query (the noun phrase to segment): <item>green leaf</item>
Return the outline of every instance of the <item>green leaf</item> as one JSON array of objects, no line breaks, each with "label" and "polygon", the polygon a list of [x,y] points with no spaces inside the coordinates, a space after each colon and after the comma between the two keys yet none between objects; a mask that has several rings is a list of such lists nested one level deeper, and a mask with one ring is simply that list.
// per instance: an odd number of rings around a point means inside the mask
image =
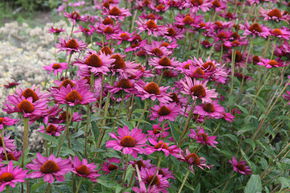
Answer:
[{"label": "green leaf", "polygon": [[281,184],[281,189],[286,188],[290,188],[290,178],[286,179],[288,178],[283,177],[279,177],[278,179]]},{"label": "green leaf", "polygon": [[262,187],[261,180],[259,175],[251,175],[251,176],[244,190],[244,193],[261,193],[262,191]]},{"label": "green leaf", "polygon": [[31,187],[31,192],[36,192],[36,190],[42,186],[42,185],[47,184],[43,181],[38,182],[40,183],[34,183]]},{"label": "green leaf", "polygon": [[39,133],[44,139],[53,143],[57,143],[58,142],[57,138],[54,137],[50,135],[43,133],[39,132]]}]

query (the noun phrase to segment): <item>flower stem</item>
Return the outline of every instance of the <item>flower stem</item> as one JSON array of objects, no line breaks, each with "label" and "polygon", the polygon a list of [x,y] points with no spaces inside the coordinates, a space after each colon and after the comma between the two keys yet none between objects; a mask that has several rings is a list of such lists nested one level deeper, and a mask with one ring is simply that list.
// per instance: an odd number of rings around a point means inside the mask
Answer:
[{"label": "flower stem", "polygon": [[181,193],[182,190],[188,177],[190,173],[190,170],[187,170],[187,173],[185,175],[181,185],[179,189],[178,193]]},{"label": "flower stem", "polygon": [[24,129],[23,134],[23,153],[21,166],[24,167],[24,164],[26,156],[26,152],[28,147],[29,141],[28,134],[29,136],[29,119],[27,118],[23,118]]}]

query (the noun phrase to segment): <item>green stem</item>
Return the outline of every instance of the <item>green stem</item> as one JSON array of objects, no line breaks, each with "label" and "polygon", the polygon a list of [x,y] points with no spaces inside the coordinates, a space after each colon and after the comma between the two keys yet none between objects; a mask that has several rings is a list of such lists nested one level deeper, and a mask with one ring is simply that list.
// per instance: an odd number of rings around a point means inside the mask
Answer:
[{"label": "green stem", "polygon": [[24,164],[26,156],[26,152],[28,148],[29,140],[29,119],[27,118],[23,118],[24,129],[23,134],[23,150],[22,162],[21,164],[23,168],[24,166]]},{"label": "green stem", "polygon": [[77,183],[76,193],[78,193],[79,192],[82,181],[82,180],[81,178],[78,184]]},{"label": "green stem", "polygon": [[187,173],[185,175],[181,185],[179,189],[178,193],[181,193],[183,188],[190,173],[190,170],[187,170]]}]

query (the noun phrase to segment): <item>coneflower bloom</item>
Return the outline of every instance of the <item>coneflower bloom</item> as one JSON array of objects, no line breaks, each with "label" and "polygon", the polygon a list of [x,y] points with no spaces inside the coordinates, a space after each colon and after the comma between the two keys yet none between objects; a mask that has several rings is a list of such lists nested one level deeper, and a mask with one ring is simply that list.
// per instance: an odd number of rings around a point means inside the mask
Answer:
[{"label": "coneflower bloom", "polygon": [[10,136],[0,136],[0,154],[3,153],[7,152],[11,152],[15,150],[16,148],[16,146],[14,142],[14,139],[10,139]]},{"label": "coneflower bloom", "polygon": [[167,28],[161,25],[157,25],[157,21],[155,20],[145,20],[139,19],[139,20],[135,22],[138,24],[138,30],[141,32],[145,31],[149,34],[147,35],[160,36],[161,36],[165,34],[166,34],[167,30],[165,29]]},{"label": "coneflower bloom", "polygon": [[119,46],[121,43],[130,41],[132,37],[132,34],[128,32],[122,31],[121,31],[117,33],[112,35],[111,38],[119,41],[117,43]]},{"label": "coneflower bloom", "polygon": [[210,118],[217,119],[223,118],[224,116],[225,110],[224,112],[224,107],[220,106],[217,101],[213,101],[210,103],[206,103],[196,106],[193,112],[196,114]]},{"label": "coneflower bloom", "polygon": [[60,28],[56,28],[52,26],[51,26],[48,31],[50,33],[57,34],[55,35],[61,34],[59,33],[66,31],[64,29]]},{"label": "coneflower bloom", "polygon": [[71,87],[69,84],[67,87],[61,87],[58,91],[58,89],[53,90],[52,93],[54,98],[57,103],[62,104],[66,104],[70,106],[73,106],[81,104],[82,105],[88,104],[93,102],[96,100],[93,93],[90,91],[88,87],[81,86],[77,85],[75,87]]},{"label": "coneflower bloom", "polygon": [[156,69],[175,69],[178,65],[179,67],[179,62],[174,59],[176,58],[170,58],[166,56],[162,56],[164,57],[158,58],[156,57],[149,60],[149,65],[155,66],[153,67]]},{"label": "coneflower bloom", "polygon": [[148,44],[144,46],[144,48],[147,54],[150,55],[158,57],[167,56],[171,54],[172,52],[165,47],[162,47],[159,42],[154,41],[151,45]]},{"label": "coneflower bloom", "polygon": [[148,140],[151,144],[151,146],[148,146],[145,151],[146,154],[151,154],[158,151],[162,152],[167,156],[171,155],[175,157],[178,157],[181,151],[182,150],[175,145],[170,145],[170,144],[165,142],[161,140],[158,141],[152,138],[149,138]]},{"label": "coneflower bloom", "polygon": [[185,36],[184,35],[185,30],[183,29],[177,28],[177,27],[173,25],[170,25],[166,26],[166,28],[167,32],[163,35],[165,35],[165,39],[166,38],[170,41],[181,39]]},{"label": "coneflower bloom", "polygon": [[180,158],[178,158],[182,161],[187,162],[185,163],[189,164],[189,168],[193,173],[194,171],[194,167],[199,167],[201,169],[210,168],[210,166],[206,164],[206,159],[204,157],[200,157],[195,153],[191,153],[187,148],[181,155],[180,153]]},{"label": "coneflower bloom", "polygon": [[74,24],[75,24],[80,21],[84,21],[84,18],[78,13],[80,12],[74,11],[71,13],[64,12],[64,16],[70,19],[73,23]]},{"label": "coneflower bloom", "polygon": [[201,127],[197,127],[199,128],[195,131],[194,129],[190,129],[190,134],[188,136],[191,138],[195,139],[197,143],[202,143],[200,144],[208,145],[214,147],[215,147],[217,146],[215,145],[219,143],[215,140],[216,138],[216,136],[210,136],[203,130],[205,129]]},{"label": "coneflower bloom", "polygon": [[167,138],[165,137],[169,136],[169,132],[167,131],[171,128],[167,126],[169,125],[167,124],[166,124],[162,127],[161,128],[160,124],[154,124],[156,125],[152,125],[152,130],[148,130],[147,132],[149,137],[150,135],[150,138],[156,139],[161,138]]},{"label": "coneflower bloom", "polygon": [[238,173],[245,175],[249,175],[253,173],[252,172],[250,168],[247,164],[246,161],[239,161],[234,157],[233,156],[231,160],[229,160],[229,163],[231,163],[233,167],[233,170]]},{"label": "coneflower bloom", "polygon": [[4,128],[6,126],[10,126],[15,124],[19,121],[18,120],[6,117],[0,117],[0,130]]},{"label": "coneflower bloom", "polygon": [[157,99],[159,102],[164,103],[171,101],[171,97],[170,99],[169,94],[166,93],[166,89],[167,91],[168,87],[159,87],[159,85],[157,83],[153,82],[146,83],[142,81],[142,82],[140,81],[137,85],[137,82],[135,88],[137,89],[138,93],[137,95],[142,98],[142,100],[148,99],[148,98],[154,101],[155,100]]},{"label": "coneflower bloom", "polygon": [[244,34],[246,36],[253,35],[254,37],[258,36],[261,37],[266,38],[270,35],[269,30],[268,28],[258,23],[254,23],[250,25],[247,21],[244,26],[243,24]]},{"label": "coneflower bloom", "polygon": [[47,71],[51,73],[55,73],[53,74],[56,75],[59,73],[60,74],[65,70],[68,68],[68,64],[66,63],[53,63],[47,66],[42,67]]},{"label": "coneflower bloom", "polygon": [[23,117],[34,119],[35,119],[46,113],[47,108],[47,104],[46,100],[38,100],[34,102],[32,101],[34,101],[33,97],[25,98],[24,96],[10,95],[5,102],[3,110],[8,113],[16,113],[14,112],[20,113],[24,116]]},{"label": "coneflower bloom", "polygon": [[159,1],[159,3],[155,4],[151,4],[150,3],[149,8],[155,11],[156,12],[163,12],[167,11],[170,7],[169,6],[166,2]]},{"label": "coneflower bloom", "polygon": [[288,31],[286,27],[285,29],[283,28],[278,28],[270,30],[270,32],[272,36],[280,38],[285,40],[289,40],[290,38],[290,32],[288,28]]},{"label": "coneflower bloom", "polygon": [[[147,191],[146,191],[147,193],[149,189],[150,190],[149,192],[155,193],[160,192],[164,193],[168,192],[167,189],[168,187],[169,189],[169,183],[167,178],[158,173],[158,168],[151,167],[153,168],[141,168],[140,173],[141,179],[145,186],[146,184],[147,188]],[[153,189],[154,191],[151,190]],[[145,189],[146,190],[146,186]]]},{"label": "coneflower bloom", "polygon": [[139,153],[140,154],[143,154],[144,152],[143,146],[144,147],[147,140],[146,135],[142,133],[142,129],[135,128],[131,130],[127,127],[129,126],[125,126],[122,128],[118,128],[118,137],[115,133],[111,133],[109,134],[114,140],[110,140],[106,142],[106,147],[108,148],[112,148],[118,151],[122,151],[123,154],[129,154],[133,156],[133,157],[137,157]]},{"label": "coneflower bloom", "polygon": [[22,152],[20,151],[15,150],[13,151],[0,154],[0,160],[3,161],[9,161],[7,160],[11,161],[9,160],[14,161],[18,161],[22,154]]},{"label": "coneflower bloom", "polygon": [[101,175],[97,173],[96,166],[94,163],[87,163],[89,162],[85,159],[84,158],[81,162],[80,159],[76,156],[72,159],[71,160],[72,168],[72,172],[76,174],[78,176],[82,177],[87,178],[93,182],[96,182],[98,177]]},{"label": "coneflower bloom", "polygon": [[43,178],[45,182],[52,183],[53,183],[55,179],[58,181],[63,181],[65,180],[64,175],[71,171],[72,171],[72,166],[71,168],[70,160],[66,159],[57,158],[52,154],[48,157],[44,157],[39,153],[37,153],[35,159],[30,163],[26,165],[27,168],[34,171],[28,174],[29,179],[30,178]]},{"label": "coneflower bloom", "polygon": [[82,32],[84,35],[89,36],[90,36],[94,33],[95,29],[94,27],[90,25],[90,26],[87,27],[87,28],[80,25],[79,26],[79,30],[74,31],[74,33]]},{"label": "coneflower bloom", "polygon": [[215,10],[217,12],[221,11],[226,9],[227,7],[226,1],[222,0],[212,0],[211,3],[211,8]]},{"label": "coneflower bloom", "polygon": [[260,11],[260,13],[264,18],[264,20],[272,20],[277,22],[282,21],[286,21],[290,19],[288,18],[290,18],[288,14],[283,15],[285,14],[283,12],[276,8],[271,10],[266,10],[261,7],[259,11]]},{"label": "coneflower bloom", "polygon": [[153,106],[152,109],[150,119],[153,120],[158,119],[158,121],[163,122],[161,121],[167,120],[174,121],[179,114],[180,110],[180,107],[174,103],[170,103],[166,104],[167,103],[161,103],[161,104]]},{"label": "coneflower bloom", "polygon": [[131,14],[128,9],[121,8],[117,6],[111,6],[107,9],[104,9],[103,15],[107,15],[114,19],[122,21],[126,18],[125,17],[131,16]]},{"label": "coneflower bloom", "polygon": [[107,87],[109,91],[109,92],[114,94],[116,93],[120,93],[122,91],[129,94],[133,94],[136,93],[136,90],[134,86],[135,82],[134,80],[130,79],[121,78],[120,80],[119,78],[119,80],[115,82],[113,86],[107,86]]},{"label": "coneflower bloom", "polygon": [[188,77],[185,77],[185,80],[182,80],[181,82],[183,86],[183,90],[181,92],[183,93],[191,96],[193,100],[200,99],[203,101],[201,102],[210,102],[213,100],[211,99],[217,98],[218,94],[215,91],[215,89],[209,89],[206,87],[207,81],[202,81],[196,80],[192,81],[192,79]]},{"label": "coneflower bloom", "polygon": [[20,88],[16,90],[14,95],[20,97],[24,97],[25,99],[32,98],[33,100],[33,102],[35,102],[39,100],[47,100],[50,95],[49,93],[43,92],[40,91],[40,88],[38,88],[34,86],[30,87],[32,88],[25,88],[27,89]]},{"label": "coneflower bloom", "polygon": [[285,66],[282,62],[278,60],[274,60],[266,59],[261,58],[259,62],[258,61],[257,65],[265,66],[267,68],[272,68],[281,67]]},{"label": "coneflower bloom", "polygon": [[10,82],[6,83],[5,85],[3,85],[6,89],[10,89],[14,88],[20,84],[16,82]]},{"label": "coneflower bloom", "polygon": [[207,1],[203,0],[186,0],[184,4],[184,5],[186,8],[190,8],[191,12],[195,13],[196,12],[199,10],[204,11],[202,12],[207,12],[209,9],[211,5],[211,3]]},{"label": "coneflower bloom", "polygon": [[163,18],[163,17],[157,14],[151,13],[146,14],[146,13],[143,12],[139,17],[143,19],[145,19],[150,20],[148,19],[157,20],[162,20]]},{"label": "coneflower bloom", "polygon": [[101,23],[97,23],[95,26],[95,28],[96,32],[97,32],[106,36],[107,39],[113,39],[111,38],[115,35],[113,34],[119,33],[120,29],[120,26],[118,25],[105,25]]},{"label": "coneflower bloom", "polygon": [[0,170],[0,192],[4,191],[6,186],[11,186],[9,187],[15,188],[16,184],[20,182],[24,182],[26,177],[27,171],[28,170],[24,170],[18,166],[14,167],[12,161],[10,161],[7,166],[1,167]]},{"label": "coneflower bloom", "polygon": [[43,133],[53,136],[60,136],[62,131],[66,130],[64,129],[66,128],[62,125],[50,124],[49,123],[46,127],[42,125],[38,131],[42,133]]},{"label": "coneflower bloom", "polygon": [[90,50],[89,55],[86,56],[84,60],[77,61],[74,65],[77,65],[81,67],[82,68],[88,68],[89,71],[95,75],[108,74],[106,73],[110,71],[109,68],[109,67],[115,60],[116,59],[112,59],[109,55],[107,55],[102,52],[101,51],[98,55],[96,52]]},{"label": "coneflower bloom", "polygon": [[105,172],[105,174],[108,174],[114,171],[118,170],[119,166],[119,163],[122,161],[118,158],[112,157],[114,158],[110,158],[105,161],[102,166],[101,170]]},{"label": "coneflower bloom", "polygon": [[186,27],[190,26],[193,27],[197,24],[201,22],[202,20],[202,16],[197,16],[193,14],[189,14],[185,15],[177,15],[175,19],[176,21],[176,23],[175,23],[177,26]]},{"label": "coneflower bloom", "polygon": [[116,72],[120,73],[122,77],[127,78],[133,75],[138,71],[137,69],[139,65],[133,62],[127,61],[125,61],[125,56],[124,56],[120,54],[113,54],[115,55],[111,55],[111,59],[112,59],[116,60],[111,64],[110,70],[115,73]]},{"label": "coneflower bloom", "polygon": [[66,51],[68,53],[66,54],[71,54],[75,52],[78,52],[85,49],[88,46],[85,43],[80,40],[74,39],[64,40],[66,39],[60,39],[58,44],[55,46],[62,51]]}]

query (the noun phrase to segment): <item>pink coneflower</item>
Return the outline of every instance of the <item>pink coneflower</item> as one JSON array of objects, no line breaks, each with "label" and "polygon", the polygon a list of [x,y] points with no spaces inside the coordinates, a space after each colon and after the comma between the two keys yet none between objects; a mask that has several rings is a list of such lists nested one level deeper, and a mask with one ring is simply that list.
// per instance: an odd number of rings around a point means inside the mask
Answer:
[{"label": "pink coneflower", "polygon": [[176,26],[172,25],[168,25],[167,27],[166,25],[166,29],[167,31],[165,35],[164,33],[165,37],[166,38],[170,41],[181,39],[185,36],[184,35],[185,30],[183,29],[177,28]]},{"label": "pink coneflower", "polygon": [[211,3],[204,0],[186,0],[184,6],[188,8],[190,8],[191,12],[195,13],[196,12],[199,10],[204,11],[202,12],[206,12],[208,11],[210,6],[211,6]]},{"label": "pink coneflower", "polygon": [[[126,92],[124,93],[133,94],[137,91],[136,90],[134,87],[135,81],[131,79],[127,79],[123,78],[115,82],[113,86],[107,86],[107,87],[112,94],[119,93],[121,92],[121,93]],[[120,91],[124,91],[122,92]]]},{"label": "pink coneflower", "polygon": [[146,13],[143,12],[139,17],[143,19],[145,19],[150,20],[148,19],[155,20],[162,20],[163,18],[163,17],[157,14],[151,13],[146,14]]},{"label": "pink coneflower", "polygon": [[110,57],[110,56],[105,54],[102,52],[101,51],[98,55],[96,52],[92,51],[88,53],[90,54],[86,56],[84,60],[77,61],[74,65],[77,65],[81,67],[82,68],[88,68],[89,71],[95,75],[108,74],[106,73],[110,71],[109,68],[109,67],[115,60]]},{"label": "pink coneflower", "polygon": [[206,103],[196,106],[193,112],[196,114],[207,117],[215,119],[219,119],[224,117],[224,107],[220,106],[217,101],[213,101],[210,103]]},{"label": "pink coneflower", "polygon": [[224,11],[226,12],[221,13],[220,16],[221,16],[228,20],[233,20],[237,18],[237,14],[230,12]]},{"label": "pink coneflower", "polygon": [[115,157],[111,158],[107,159],[108,160],[104,162],[102,166],[101,170],[105,172],[105,174],[108,174],[116,170],[118,170],[119,166],[118,164],[122,161],[118,158],[113,158]]},{"label": "pink coneflower", "polygon": [[202,16],[197,16],[193,14],[188,14],[186,15],[179,15],[175,18],[176,22],[175,24],[178,26],[183,27],[187,27],[189,26],[194,27],[194,26],[202,21]]},{"label": "pink coneflower", "polygon": [[280,38],[285,40],[289,40],[290,38],[290,31],[286,29],[280,28],[281,29],[278,28],[270,30],[270,32],[272,36]]},{"label": "pink coneflower", "polygon": [[204,130],[204,128],[200,127],[199,126],[196,132],[193,128],[192,130],[191,128],[190,133],[188,136],[196,140],[197,143],[202,143],[200,144],[208,145],[214,147],[215,147],[217,146],[215,145],[219,143],[215,140],[216,138],[216,136],[209,136]]},{"label": "pink coneflower", "polygon": [[70,106],[73,106],[81,104],[82,105],[88,104],[93,102],[96,100],[93,93],[90,91],[88,87],[84,87],[79,85],[74,86],[76,87],[72,87],[69,85],[66,87],[61,87],[58,91],[58,89],[53,90],[52,93],[56,102],[60,104],[66,104]]},{"label": "pink coneflower", "polygon": [[35,102],[39,100],[42,101],[47,100],[50,94],[45,92],[41,92],[40,90],[41,89],[34,86],[30,87],[32,88],[25,88],[27,89],[20,88],[16,90],[14,95],[18,97],[24,97],[25,99],[32,98],[33,102]]},{"label": "pink coneflower", "polygon": [[121,8],[117,6],[111,6],[107,9],[104,9],[104,10],[103,14],[105,15],[109,15],[111,18],[122,21],[126,18],[125,17],[131,16],[131,14],[128,9]]},{"label": "pink coneflower", "polygon": [[259,11],[260,11],[260,13],[264,18],[264,20],[272,20],[277,22],[281,21],[285,21],[289,20],[289,15],[287,14],[284,15],[284,13],[278,9],[277,8],[270,10],[266,10],[261,7]]},{"label": "pink coneflower", "polygon": [[15,124],[19,121],[18,120],[6,117],[0,117],[0,130],[1,130],[6,126],[10,126]]},{"label": "pink coneflower", "polygon": [[60,136],[62,131],[66,130],[65,129],[65,127],[63,125],[49,124],[45,127],[43,126],[42,125],[38,131],[42,133],[43,133],[53,136]]},{"label": "pink coneflower", "polygon": [[45,113],[47,109],[47,105],[45,100],[38,100],[34,102],[33,101],[33,97],[30,97],[26,99],[24,96],[10,95],[5,102],[3,110],[10,114],[11,113],[16,113],[14,112],[20,113],[26,118],[30,118],[34,119],[41,116],[41,115]]},{"label": "pink coneflower", "polygon": [[236,161],[238,160],[234,157],[231,158],[233,159],[229,160],[229,163],[231,163],[233,167],[233,170],[236,172],[244,175],[248,175],[252,174],[252,172],[250,168],[247,164],[246,161]]},{"label": "pink coneflower", "polygon": [[112,39],[118,40],[117,44],[120,45],[121,43],[130,41],[132,37],[132,34],[128,32],[122,31],[121,31],[117,33],[112,35]]},{"label": "pink coneflower", "polygon": [[38,158],[36,158],[30,163],[25,166],[29,169],[34,170],[34,171],[29,174],[28,175],[29,178],[43,178],[45,182],[52,183],[54,182],[54,178],[58,181],[63,181],[65,180],[64,175],[71,171],[72,171],[70,160],[66,159],[57,158],[52,154],[48,157],[44,157],[39,153],[37,153],[36,156]]},{"label": "pink coneflower", "polygon": [[211,3],[211,8],[215,10],[217,12],[221,11],[226,9],[227,7],[226,1],[222,0],[212,0]]},{"label": "pink coneflower", "polygon": [[138,24],[138,29],[140,32],[147,31],[148,35],[158,36],[162,36],[162,35],[166,34],[167,31],[165,27],[161,25],[157,25],[157,21],[153,20],[145,20],[139,19],[139,20],[135,22]]},{"label": "pink coneflower", "polygon": [[235,117],[233,114],[229,113],[226,113],[225,111],[223,119],[229,122],[233,122]]},{"label": "pink coneflower", "polygon": [[75,39],[71,39],[67,40],[61,38],[59,41],[59,43],[55,46],[58,48],[62,51],[66,51],[68,53],[66,54],[71,54],[75,52],[78,52],[85,49],[88,46],[85,43],[80,40]]},{"label": "pink coneflower", "polygon": [[64,16],[70,19],[73,23],[74,24],[75,24],[80,21],[84,21],[84,18],[78,13],[80,12],[74,11],[71,13],[64,12]]},{"label": "pink coneflower", "polygon": [[90,26],[87,27],[87,28],[80,25],[79,26],[79,30],[73,32],[76,33],[81,32],[85,35],[87,36],[91,36],[94,32],[95,31],[94,27],[90,25]]},{"label": "pink coneflower", "polygon": [[53,63],[47,66],[42,67],[47,71],[51,73],[55,73],[53,74],[56,75],[59,73],[60,74],[65,70],[68,68],[68,64],[66,63]]},{"label": "pink coneflower", "polygon": [[194,167],[199,167],[201,169],[210,168],[210,166],[206,164],[206,159],[203,157],[199,157],[196,153],[192,153],[187,149],[186,148],[185,152],[184,152],[181,154],[179,159],[182,161],[187,162],[185,163],[189,164],[189,169],[194,172]]},{"label": "pink coneflower", "polygon": [[95,28],[96,32],[97,32],[106,36],[107,39],[112,39],[113,36],[114,38],[114,34],[119,33],[120,29],[120,26],[118,25],[106,25],[97,23],[95,26]]},{"label": "pink coneflower", "polygon": [[285,66],[283,63],[277,60],[264,59],[260,59],[260,61],[256,64],[258,65],[265,66],[267,68],[272,68],[281,67]]},{"label": "pink coneflower", "polygon": [[261,37],[266,38],[270,35],[269,30],[268,28],[258,23],[248,24],[248,22],[246,22],[244,26],[243,24],[244,34],[246,36],[253,35],[254,37],[258,36]]},{"label": "pink coneflower", "polygon": [[169,5],[164,2],[160,1],[158,2],[160,3],[155,4],[151,4],[150,3],[149,8],[155,11],[156,12],[164,12],[168,10],[170,8]]},{"label": "pink coneflower", "polygon": [[158,57],[167,56],[171,54],[172,52],[165,47],[162,47],[159,42],[154,41],[151,45],[148,44],[144,46],[144,48],[147,54],[150,55]]},{"label": "pink coneflower", "polygon": [[179,67],[179,62],[174,59],[176,58],[170,58],[166,56],[162,56],[164,57],[158,58],[156,57],[149,60],[149,65],[155,66],[153,67],[156,69],[175,69],[178,65]]},{"label": "pink coneflower", "polygon": [[9,160],[14,161],[18,161],[22,154],[22,153],[23,152],[19,151],[14,150],[14,151],[3,153],[0,154],[0,160],[3,161],[9,161],[7,160],[11,161]]},{"label": "pink coneflower", "polygon": [[155,139],[151,138],[150,138],[148,140],[152,145],[153,146],[148,146],[145,151],[146,154],[151,154],[158,151],[162,152],[167,156],[171,155],[177,158],[180,153],[181,149],[179,148],[175,145],[169,145],[169,143],[167,143],[161,140],[157,141]]},{"label": "pink coneflower", "polygon": [[217,98],[218,94],[215,91],[215,89],[209,89],[206,87],[207,81],[202,81],[196,80],[192,81],[192,79],[188,77],[185,77],[185,80],[182,80],[181,82],[183,86],[183,91],[180,91],[183,93],[192,96],[192,98],[193,100],[200,99],[203,101],[201,102],[211,102],[213,98]]},{"label": "pink coneflower", "polygon": [[138,96],[142,98],[142,100],[149,98],[154,101],[154,100],[158,99],[157,100],[162,103],[166,103],[170,101],[171,101],[171,99],[167,93],[166,94],[166,89],[167,91],[168,87],[159,87],[159,85],[157,83],[153,82],[146,83],[144,82],[138,82],[140,83],[135,85],[137,86],[135,86],[138,91]]},{"label": "pink coneflower", "polygon": [[60,28],[54,28],[52,25],[48,31],[50,33],[57,34],[55,35],[61,34],[59,33],[66,31],[64,29]]},{"label": "pink coneflower", "polygon": [[0,192],[4,191],[6,186],[11,186],[9,187],[15,188],[16,184],[20,182],[24,182],[26,177],[27,171],[28,170],[24,170],[18,166],[14,167],[12,161],[10,161],[7,166],[1,167],[0,170]]},{"label": "pink coneflower", "polygon": [[158,121],[163,122],[161,121],[167,120],[174,121],[179,114],[180,110],[180,107],[174,103],[164,104],[160,103],[162,104],[156,105],[153,107],[152,108],[150,119],[153,120],[158,119]]},{"label": "pink coneflower", "polygon": [[110,133],[110,136],[116,140],[111,140],[107,141],[106,146],[108,148],[112,148],[118,151],[122,151],[122,153],[132,155],[133,157],[137,157],[138,153],[143,155],[144,151],[143,147],[144,147],[147,140],[145,134],[143,134],[141,129],[135,128],[131,130],[129,130],[128,126],[124,126],[123,128],[118,128],[118,136],[114,133]]},{"label": "pink coneflower", "polygon": [[149,137],[150,135],[150,138],[156,139],[161,138],[167,138],[165,137],[169,136],[169,132],[167,131],[171,128],[167,126],[169,125],[165,124],[162,128],[160,125],[161,124],[154,124],[156,125],[152,125],[152,130],[148,130],[147,132]]},{"label": "pink coneflower", "polygon": [[101,175],[97,173],[96,166],[94,163],[87,163],[89,162],[85,159],[84,158],[81,162],[77,156],[75,156],[72,160],[71,158],[72,168],[72,172],[76,174],[78,176],[82,177],[87,178],[93,182],[96,182],[98,177]]},{"label": "pink coneflower", "polygon": [[0,136],[0,154],[3,153],[7,152],[11,152],[15,150],[16,148],[16,146],[14,142],[14,139],[10,139],[10,136]]},{"label": "pink coneflower", "polygon": [[10,89],[14,88],[20,84],[16,82],[10,82],[6,83],[5,85],[3,85],[6,89]]},{"label": "pink coneflower", "polygon": [[[142,182],[148,187],[146,188],[150,190],[149,192],[155,193],[160,192],[164,193],[168,192],[167,189],[168,187],[169,189],[169,183],[167,178],[158,173],[158,168],[151,167],[153,168],[141,168],[140,173],[141,178]],[[154,191],[151,190],[154,189]],[[148,192],[147,190],[146,192]]]}]

